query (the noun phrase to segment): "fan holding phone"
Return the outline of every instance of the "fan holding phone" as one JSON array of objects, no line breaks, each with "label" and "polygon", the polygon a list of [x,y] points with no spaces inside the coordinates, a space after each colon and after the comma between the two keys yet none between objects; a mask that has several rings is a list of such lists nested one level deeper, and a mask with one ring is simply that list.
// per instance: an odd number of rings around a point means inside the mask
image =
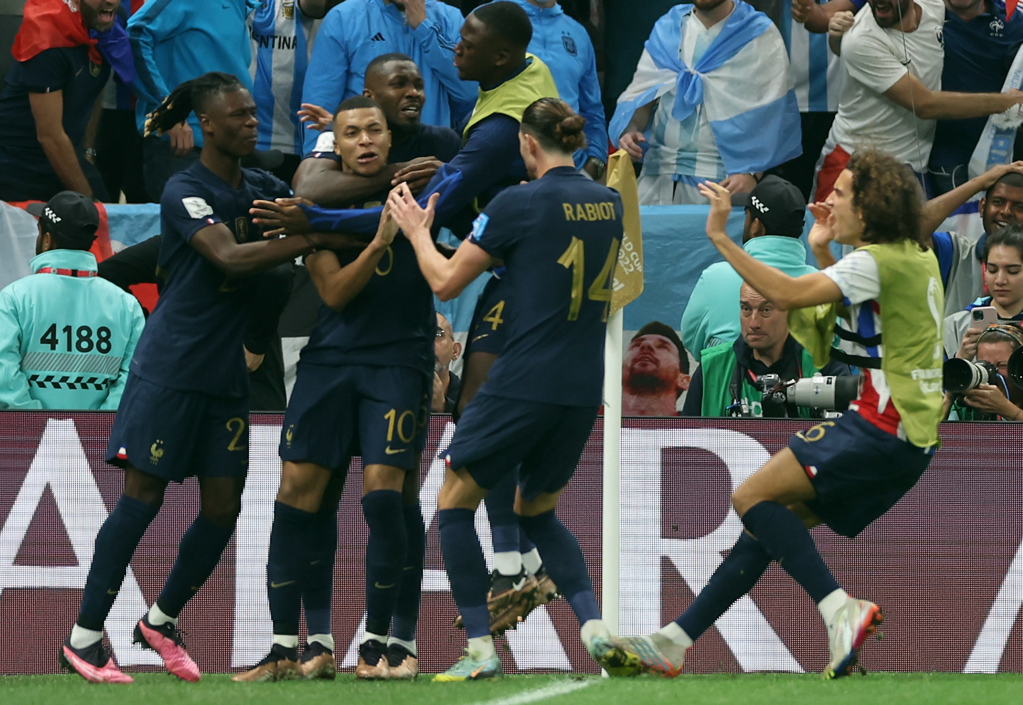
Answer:
[{"label": "fan holding phone", "polygon": [[970,360],[976,359],[978,337],[989,325],[1000,324],[1019,325],[1023,318],[1023,227],[1012,225],[987,235],[983,250],[984,282],[988,295],[981,298],[965,310],[947,317],[945,321],[944,344],[947,356]]}]

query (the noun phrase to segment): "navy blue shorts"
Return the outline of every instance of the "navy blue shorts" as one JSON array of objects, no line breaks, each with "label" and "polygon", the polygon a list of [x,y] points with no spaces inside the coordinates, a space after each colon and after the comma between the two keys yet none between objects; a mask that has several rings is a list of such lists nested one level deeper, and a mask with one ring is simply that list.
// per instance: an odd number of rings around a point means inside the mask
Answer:
[{"label": "navy blue shorts", "polygon": [[817,499],[806,502],[806,506],[836,533],[852,538],[895,505],[919,480],[933,456],[933,449],[922,449],[881,430],[870,424],[855,412],[846,412],[842,417],[819,424],[790,438],[788,445],[805,470],[818,495]]},{"label": "navy blue shorts", "polygon": [[107,462],[122,467],[134,467],[141,471],[170,481],[181,482],[188,477],[245,477],[248,467],[249,410],[247,397],[227,397],[172,389],[150,382],[131,373],[127,380],[113,426],[107,452]]},{"label": "navy blue shorts", "polygon": [[521,465],[519,485],[523,498],[531,500],[543,493],[553,493],[564,487],[573,475],[596,418],[598,407],[574,407],[496,397],[481,391],[468,404],[459,422],[447,452],[446,461],[452,470],[467,469],[477,484],[486,489],[491,489],[503,478],[512,473]]},{"label": "navy blue shorts", "polygon": [[407,470],[418,469],[417,456],[425,448],[433,381],[422,372],[411,368],[352,365],[339,366],[315,364],[299,361],[296,382],[284,418],[279,453],[283,461],[311,462],[335,471],[346,471],[353,456],[361,456],[365,465],[379,464]]},{"label": "navy blue shorts", "polygon": [[469,330],[463,358],[474,352],[479,352],[499,355],[503,349],[506,341],[508,303],[505,297],[506,291],[502,280],[495,276],[489,280],[476,304]]}]

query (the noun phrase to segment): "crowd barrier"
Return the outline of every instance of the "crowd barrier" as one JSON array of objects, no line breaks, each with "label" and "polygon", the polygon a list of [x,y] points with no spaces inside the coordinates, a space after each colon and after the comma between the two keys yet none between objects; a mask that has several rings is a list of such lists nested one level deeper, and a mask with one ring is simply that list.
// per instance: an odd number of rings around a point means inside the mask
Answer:
[{"label": "crowd barrier", "polygon": [[[943,447],[917,487],[896,507],[852,542],[819,528],[812,533],[839,581],[853,594],[874,600],[885,608],[884,641],[865,647],[862,662],[870,670],[986,672],[1023,671],[1023,629],[1019,615],[1023,594],[1023,476],[1017,454],[1006,452],[1006,424],[958,424],[942,426]],[[103,462],[112,413],[1,412],[0,417],[0,642],[19,658],[2,660],[0,674],[55,672],[57,650],[74,621],[98,529],[121,492],[121,473]],[[622,436],[620,621],[622,633],[647,633],[676,617],[691,601],[739,535],[742,526],[729,505],[730,491],[808,422],[658,418],[625,420]],[[250,472],[237,531],[215,573],[180,616],[190,650],[203,671],[219,672],[254,664],[269,648],[271,629],[265,589],[265,562],[279,469],[276,451],[282,417],[256,414],[251,419]],[[749,596],[741,600],[691,649],[687,672],[821,671],[828,660],[824,626],[810,599],[775,565]],[[131,671],[156,668],[156,656],[131,645],[131,627],[157,595],[174,560],[179,538],[198,510],[197,486],[190,481],[169,487],[164,507],[138,548],[107,625],[116,659]],[[459,656],[464,637],[451,626],[455,611],[442,565],[436,522],[436,496],[445,469],[435,456],[448,445],[454,428],[445,416],[434,417],[422,468],[421,500],[428,531],[423,607],[418,641],[424,672],[443,670]],[[365,528],[359,505],[361,470],[355,467],[341,505],[333,622],[340,666],[353,667],[363,618]],[[508,634],[509,649],[500,649],[506,670],[597,671],[580,644],[576,621],[565,601],[557,601]],[[558,512],[581,543],[599,596],[601,565],[601,424],[599,419]],[[481,511],[476,522],[490,561],[490,536]]]}]

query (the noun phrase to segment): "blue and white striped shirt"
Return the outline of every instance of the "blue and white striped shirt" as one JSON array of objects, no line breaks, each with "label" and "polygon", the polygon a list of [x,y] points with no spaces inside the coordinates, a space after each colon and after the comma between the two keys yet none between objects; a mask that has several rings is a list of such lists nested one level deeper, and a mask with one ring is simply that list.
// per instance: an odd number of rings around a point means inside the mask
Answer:
[{"label": "blue and white striped shirt", "polygon": [[277,149],[289,154],[302,154],[304,134],[297,113],[300,107],[306,71],[319,21],[309,17],[303,13],[298,0],[265,0],[249,18],[248,25],[252,43],[252,62],[250,69],[253,85],[253,97],[256,103],[259,122],[257,149],[262,150]]}]

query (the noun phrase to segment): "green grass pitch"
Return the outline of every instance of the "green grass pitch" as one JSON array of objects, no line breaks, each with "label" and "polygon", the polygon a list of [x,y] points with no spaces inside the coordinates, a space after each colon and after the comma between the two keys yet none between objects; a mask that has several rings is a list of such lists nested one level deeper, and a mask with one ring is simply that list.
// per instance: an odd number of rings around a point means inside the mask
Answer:
[{"label": "green grass pitch", "polygon": [[351,674],[339,674],[337,681],[236,684],[227,675],[206,675],[199,684],[188,684],[165,674],[137,674],[135,684],[127,686],[90,685],[76,676],[0,676],[0,702],[4,705],[160,705],[263,705],[327,703],[346,705],[526,705],[530,703],[623,705],[721,705],[735,703],[746,705],[868,705],[971,703],[999,705],[1023,702],[1023,674],[986,675],[875,673],[828,682],[813,674],[684,675],[674,680],[649,677],[629,679],[605,679],[595,676],[545,675],[515,675],[499,680],[474,683],[432,683],[426,675],[413,682],[356,682]]}]

